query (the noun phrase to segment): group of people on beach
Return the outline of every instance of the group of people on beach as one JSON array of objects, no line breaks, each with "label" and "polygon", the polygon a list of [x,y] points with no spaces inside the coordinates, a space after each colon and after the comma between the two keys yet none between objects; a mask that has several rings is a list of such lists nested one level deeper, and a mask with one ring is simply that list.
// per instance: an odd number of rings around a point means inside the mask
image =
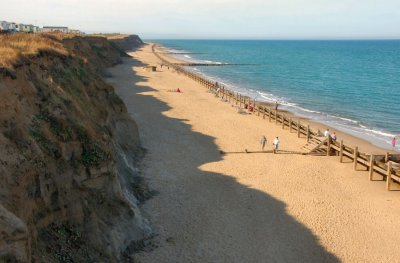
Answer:
[{"label": "group of people on beach", "polygon": [[331,135],[329,128],[327,128],[324,133],[324,135],[326,138],[330,138],[332,142],[336,142],[337,138],[336,134],[334,131]]},{"label": "group of people on beach", "polygon": [[[329,136],[332,142],[335,142],[337,139],[337,137],[335,132],[334,131],[331,135],[329,128],[327,128],[324,133],[324,136],[328,138]],[[393,152],[396,148],[396,146],[397,140],[396,142],[396,137],[393,137],[392,141],[391,141]]]},{"label": "group of people on beach", "polygon": [[[274,148],[274,153],[275,153],[279,150],[279,146],[280,142],[279,137],[275,137],[275,139],[274,139],[272,144]],[[267,143],[267,139],[265,135],[264,134],[261,138],[261,144],[262,150],[263,152]]]}]

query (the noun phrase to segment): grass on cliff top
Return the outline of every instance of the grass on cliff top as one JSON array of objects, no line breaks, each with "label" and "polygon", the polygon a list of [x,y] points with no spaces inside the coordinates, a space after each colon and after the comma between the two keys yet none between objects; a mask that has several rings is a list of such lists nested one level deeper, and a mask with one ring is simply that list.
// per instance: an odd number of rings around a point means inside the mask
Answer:
[{"label": "grass on cliff top", "polygon": [[125,34],[113,33],[107,34],[103,34],[99,33],[101,34],[92,34],[89,36],[98,37],[102,37],[106,38],[110,40],[115,39],[123,39],[129,36],[130,35]]},{"label": "grass on cliff top", "polygon": [[63,47],[62,40],[66,37],[63,35],[31,34],[17,33],[19,34],[5,35],[0,35],[0,67],[11,68],[18,62],[21,58],[35,55],[42,51],[56,52],[64,55],[68,55],[68,51]]}]

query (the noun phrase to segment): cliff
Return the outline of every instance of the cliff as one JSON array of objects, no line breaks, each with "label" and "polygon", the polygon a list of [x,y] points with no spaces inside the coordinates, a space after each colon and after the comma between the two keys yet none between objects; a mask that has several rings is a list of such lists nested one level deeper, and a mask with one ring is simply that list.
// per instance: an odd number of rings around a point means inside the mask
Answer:
[{"label": "cliff", "polygon": [[[121,56],[125,55],[122,49],[105,38],[97,37],[74,37],[38,35],[2,36],[0,44],[0,70],[0,262],[124,262],[130,260],[126,256],[150,235],[151,231],[137,204],[148,197],[148,192],[139,175],[138,163],[143,153],[136,124],[127,114],[125,106],[111,86],[103,81],[102,74],[106,68],[121,62]],[[127,45],[136,43],[126,40]]]},{"label": "cliff", "polygon": [[115,36],[111,36],[106,38],[113,43],[115,43],[120,49],[127,50],[132,50],[139,46],[143,45],[143,41],[141,40],[139,36],[135,35],[117,35]]}]

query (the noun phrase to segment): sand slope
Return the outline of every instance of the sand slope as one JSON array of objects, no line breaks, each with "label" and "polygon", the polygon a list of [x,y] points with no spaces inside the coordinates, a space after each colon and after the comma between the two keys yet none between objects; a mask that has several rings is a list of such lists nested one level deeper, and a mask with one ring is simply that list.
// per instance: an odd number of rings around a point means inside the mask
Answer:
[{"label": "sand slope", "polygon": [[[110,70],[113,77],[110,81],[126,104],[130,113],[138,123],[142,142],[148,153],[144,162],[144,174],[150,185],[158,194],[143,205],[156,233],[154,243],[159,247],[150,252],[139,253],[136,257],[139,262],[372,262],[396,262],[400,257],[400,252],[397,248],[400,238],[396,231],[400,225],[399,191],[386,192],[383,181],[369,182],[367,172],[352,171],[352,163],[340,164],[336,157],[319,157],[285,154],[256,153],[247,155],[244,150],[260,150],[259,139],[264,133],[267,137],[269,150],[274,136],[281,137],[283,150],[297,150],[305,144],[305,139],[298,139],[296,135],[257,116],[240,114],[230,104],[222,102],[193,81],[164,68],[157,72],[145,71],[142,66],[159,64],[149,45],[131,55],[135,58],[125,60],[124,64]],[[185,92],[181,94],[167,91],[178,87]],[[220,149],[228,153],[221,156]]]}]

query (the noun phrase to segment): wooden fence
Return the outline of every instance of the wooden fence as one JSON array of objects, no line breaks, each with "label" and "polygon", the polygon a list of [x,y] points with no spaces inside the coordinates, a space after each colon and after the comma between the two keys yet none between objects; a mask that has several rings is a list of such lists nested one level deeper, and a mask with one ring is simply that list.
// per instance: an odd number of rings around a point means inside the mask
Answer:
[{"label": "wooden fence", "polygon": [[312,130],[309,125],[302,125],[299,118],[295,118],[288,116],[274,108],[269,107],[264,103],[252,99],[237,92],[232,91],[221,85],[207,79],[200,75],[187,70],[177,64],[171,63],[167,60],[159,55],[155,50],[154,44],[152,48],[153,53],[165,64],[177,71],[177,72],[186,76],[206,87],[206,88],[230,103],[237,105],[240,108],[246,109],[261,117],[277,124],[282,125],[282,129],[289,128],[289,132],[296,132],[298,137],[306,138],[307,142],[313,139],[319,141],[326,151],[327,156],[338,155],[341,163],[345,157],[354,163],[354,170],[357,170],[358,165],[364,166],[369,173],[369,178],[372,182],[374,172],[382,176],[386,181],[386,187],[389,191],[392,181],[400,183],[400,154],[391,154],[387,153],[384,155],[366,154],[359,151],[357,146],[351,147],[344,144],[342,139],[340,142],[329,140],[321,141],[319,132]]}]

